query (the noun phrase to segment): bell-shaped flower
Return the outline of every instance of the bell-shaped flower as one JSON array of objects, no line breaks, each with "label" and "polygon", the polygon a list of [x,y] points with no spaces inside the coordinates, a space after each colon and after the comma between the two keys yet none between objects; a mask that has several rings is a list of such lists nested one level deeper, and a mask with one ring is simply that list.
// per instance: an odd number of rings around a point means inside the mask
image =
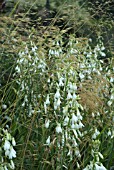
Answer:
[{"label": "bell-shaped flower", "polygon": [[10,143],[8,140],[5,140],[4,146],[3,146],[5,151],[10,149],[11,144]]},{"label": "bell-shaped flower", "polygon": [[46,144],[49,145],[50,145],[50,136],[49,136],[46,141]]},{"label": "bell-shaped flower", "polygon": [[55,99],[59,99],[60,97],[60,93],[58,88],[57,90],[54,97]]},{"label": "bell-shaped flower", "polygon": [[75,100],[77,96],[76,95],[74,91],[72,98],[73,99]]},{"label": "bell-shaped flower", "polygon": [[49,128],[49,126],[50,120],[48,118],[45,122],[45,127],[48,128]]},{"label": "bell-shaped flower", "polygon": [[57,101],[57,106],[60,106],[61,102],[60,97]]},{"label": "bell-shaped flower", "polygon": [[59,122],[56,128],[56,132],[58,133],[62,133],[62,131],[61,124]]},{"label": "bell-shaped flower", "polygon": [[79,122],[79,128],[85,127],[84,126],[83,124],[80,120]]},{"label": "bell-shaped flower", "polygon": [[96,139],[96,138],[100,133],[96,128],[95,131],[93,135],[92,134],[92,139]]},{"label": "bell-shaped flower", "polygon": [[109,136],[113,135],[112,134],[110,129],[107,134]]},{"label": "bell-shaped flower", "polygon": [[60,106],[61,103],[60,98],[59,98],[55,100],[54,105],[54,109],[57,110]]},{"label": "bell-shaped flower", "polygon": [[79,159],[81,157],[80,152],[78,148],[78,146],[75,150],[75,154]]},{"label": "bell-shaped flower", "polygon": [[64,81],[63,83],[64,78],[62,76],[59,80],[59,86],[64,86]]},{"label": "bell-shaped flower", "polygon": [[77,89],[77,88],[76,84],[73,84],[72,89],[72,90],[76,91]]},{"label": "bell-shaped flower", "polygon": [[8,157],[9,155],[9,159],[15,158],[16,156],[16,152],[13,148],[11,145],[10,150]]},{"label": "bell-shaped flower", "polygon": [[48,93],[45,104],[48,105],[50,104],[49,95]]},{"label": "bell-shaped flower", "polygon": [[79,109],[77,107],[77,115],[78,119],[82,119]]},{"label": "bell-shaped flower", "polygon": [[78,121],[78,117],[73,113],[72,115],[72,119],[71,120],[72,124],[76,123]]},{"label": "bell-shaped flower", "polygon": [[37,47],[35,46],[33,47],[32,48],[32,52],[35,52],[37,49]]},{"label": "bell-shaped flower", "polygon": [[2,107],[3,109],[7,109],[7,105],[6,104],[2,104]]},{"label": "bell-shaped flower", "polygon": [[101,165],[95,164],[95,170],[107,170],[101,163]]},{"label": "bell-shaped flower", "polygon": [[66,116],[63,123],[64,126],[68,125],[69,121],[69,117],[67,116]]},{"label": "bell-shaped flower", "polygon": [[16,144],[14,137],[12,139],[12,145],[15,146]]},{"label": "bell-shaped flower", "polygon": [[68,91],[67,98],[67,100],[72,99],[72,96],[70,91]]},{"label": "bell-shaped flower", "polygon": [[68,106],[67,104],[64,108],[63,106],[63,112],[65,116],[68,112]]},{"label": "bell-shaped flower", "polygon": [[79,76],[81,80],[84,79],[85,76],[83,75],[85,74],[79,73]]}]

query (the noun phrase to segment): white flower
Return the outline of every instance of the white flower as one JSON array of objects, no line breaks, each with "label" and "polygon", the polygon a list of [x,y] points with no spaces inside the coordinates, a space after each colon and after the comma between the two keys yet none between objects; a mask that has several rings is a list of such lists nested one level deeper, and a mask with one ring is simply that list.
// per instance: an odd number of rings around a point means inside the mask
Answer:
[{"label": "white flower", "polygon": [[60,98],[60,93],[58,88],[55,94],[54,98],[58,98],[56,99]]},{"label": "white flower", "polygon": [[77,89],[77,88],[76,84],[73,84],[72,89],[72,90],[76,91]]},{"label": "white flower", "polygon": [[96,169],[94,170],[107,170],[101,163],[101,166],[100,166],[96,164],[95,163],[95,167]]},{"label": "white flower", "polygon": [[71,118],[72,124],[73,124],[77,122],[78,120],[78,118],[73,112],[72,116],[72,120]]},{"label": "white flower", "polygon": [[49,119],[45,121],[45,127],[48,128],[49,126],[50,120]]},{"label": "white flower", "polygon": [[44,103],[44,108],[46,114],[47,112],[47,106],[45,102]]},{"label": "white flower", "polygon": [[81,157],[80,152],[78,148],[76,148],[75,153],[75,154],[79,159]]},{"label": "white flower", "polygon": [[74,129],[75,129],[75,125],[76,124],[72,123],[71,128]]},{"label": "white flower", "polygon": [[108,106],[111,106],[113,102],[111,101],[113,100],[110,100],[107,102]]},{"label": "white flower", "polygon": [[63,106],[63,114],[64,112],[65,116],[68,111],[68,106],[67,104],[64,108]]},{"label": "white flower", "polygon": [[15,159],[16,155],[16,152],[13,148],[11,145],[10,149],[8,157],[9,155],[9,159],[12,159],[14,157]]},{"label": "white flower", "polygon": [[50,104],[49,95],[48,93],[47,98],[45,104],[48,105]]},{"label": "white flower", "polygon": [[100,51],[101,56],[105,57],[106,55],[104,52]]},{"label": "white flower", "polygon": [[114,78],[112,76],[110,79],[111,84],[113,81],[114,83]]},{"label": "white flower", "polygon": [[3,146],[5,151],[10,149],[10,142],[7,140],[5,140],[4,146]]},{"label": "white flower", "polygon": [[101,48],[102,51],[106,49],[105,48],[103,45]]},{"label": "white flower", "polygon": [[59,122],[56,128],[56,132],[58,133],[62,133],[62,129],[60,124]]},{"label": "white flower", "polygon": [[30,60],[32,58],[30,54],[29,53],[28,57]]},{"label": "white flower", "polygon": [[73,84],[70,82],[68,85],[71,91],[73,88]]},{"label": "white flower", "polygon": [[110,130],[109,130],[107,134],[108,136],[112,136],[110,135],[112,134]]},{"label": "white flower", "polygon": [[64,86],[63,80],[65,79],[62,77],[59,79],[59,86]]},{"label": "white flower", "polygon": [[[80,113],[78,107],[77,110],[77,114],[78,120],[82,120],[82,117]],[[83,111],[83,108],[80,104],[80,107]]]},{"label": "white flower", "polygon": [[95,132],[92,136],[92,139],[96,139],[96,137],[101,133],[96,129],[95,128]]},{"label": "white flower", "polygon": [[15,146],[16,144],[14,137],[12,139],[12,145]]},{"label": "white flower", "polygon": [[73,144],[73,147],[77,147],[78,145],[75,138],[73,136],[72,140]]},{"label": "white flower", "polygon": [[67,100],[72,99],[72,96],[70,91],[68,91],[67,98]]},{"label": "white flower", "polygon": [[57,110],[57,109],[60,105],[61,103],[60,98],[59,98],[55,100],[54,105],[54,109]]},{"label": "white flower", "polygon": [[49,136],[46,141],[46,144],[49,145],[50,145],[50,136]]},{"label": "white flower", "polygon": [[54,50],[49,49],[51,50],[49,50],[49,55],[54,55]]},{"label": "white flower", "polygon": [[75,100],[77,96],[76,95],[74,91],[72,98],[73,99]]},{"label": "white flower", "polygon": [[32,46],[32,52],[35,52],[37,48],[35,45],[33,48]]},{"label": "white flower", "polygon": [[67,156],[71,156],[72,158],[72,150],[69,149],[69,153],[68,151]]},{"label": "white flower", "polygon": [[79,128],[85,127],[84,126],[80,120],[79,124]]},{"label": "white flower", "polygon": [[79,76],[81,80],[84,79],[85,76],[83,75],[85,74],[79,73]]},{"label": "white flower", "polygon": [[58,108],[56,102],[54,102],[54,110],[58,110],[56,109]]},{"label": "white flower", "polygon": [[63,123],[64,126],[68,125],[69,119],[69,118],[70,117],[66,116]]},{"label": "white flower", "polygon": [[112,93],[110,99],[113,100],[114,100],[114,93]]},{"label": "white flower", "polygon": [[2,107],[3,109],[7,109],[7,105],[6,104],[2,104]]},{"label": "white flower", "polygon": [[19,66],[17,65],[15,69],[17,72],[18,73],[22,72],[21,71]]}]

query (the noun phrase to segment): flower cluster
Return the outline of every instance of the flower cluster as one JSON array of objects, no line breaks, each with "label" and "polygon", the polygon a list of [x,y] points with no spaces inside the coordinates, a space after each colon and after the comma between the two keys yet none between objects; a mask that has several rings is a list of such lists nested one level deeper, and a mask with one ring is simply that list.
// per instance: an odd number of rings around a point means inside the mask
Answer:
[{"label": "flower cluster", "polygon": [[[23,96],[22,101],[22,108],[26,107],[25,111],[29,111],[28,112],[27,116],[31,117],[35,111],[36,115],[38,113],[39,128],[41,133],[43,133],[42,137],[43,147],[44,147],[54,154],[58,157],[57,160],[57,164],[60,165],[62,161],[63,163],[68,170],[67,164],[67,160],[72,166],[73,160],[76,162],[76,168],[82,168],[82,165],[84,169],[85,170],[93,169],[97,170],[101,168],[104,170],[107,169],[103,166],[102,161],[104,159],[102,151],[100,151],[100,145],[102,144],[100,140],[101,131],[98,129],[102,129],[106,122],[103,120],[101,112],[94,110],[90,115],[85,105],[80,104],[81,96],[78,89],[84,88],[84,84],[87,82],[99,83],[98,82],[102,83],[103,80],[98,79],[98,77],[103,77],[106,82],[109,82],[101,87],[104,89],[103,94],[106,98],[107,107],[104,106],[103,111],[105,116],[109,121],[114,119],[113,112],[108,113],[107,106],[111,107],[111,112],[114,98],[113,79],[108,69],[106,74],[104,76],[103,68],[104,70],[102,61],[98,60],[98,56],[106,57],[105,51],[105,47],[100,39],[97,45],[92,49],[88,42],[93,40],[87,40],[84,44],[83,48],[80,44],[83,44],[80,40],[72,36],[68,43],[68,48],[64,51],[62,45],[62,40],[53,42],[54,49],[50,48],[48,52],[48,56],[45,57],[46,54],[40,51],[35,45],[36,44],[31,43],[30,50],[26,45],[24,53],[23,51],[19,53],[19,58],[17,61],[16,72],[19,77],[17,82],[20,87],[18,94],[18,96]],[[83,146],[83,142],[87,141],[86,134],[87,136],[90,130],[89,142],[93,145],[89,149],[91,157],[91,161],[87,156],[87,163],[82,164],[81,162],[85,157],[84,150],[88,144]],[[4,140],[4,147],[5,155],[10,159],[15,157],[15,152],[11,146],[11,141],[7,140]],[[108,125],[106,132],[105,138],[114,137],[113,133],[114,131],[112,125]],[[110,94],[104,92],[107,87],[109,87],[108,83],[109,83],[111,87]],[[100,97],[100,91],[101,86],[98,88],[96,93],[97,97]],[[94,91],[94,87],[90,88],[91,93]],[[85,92],[90,87],[86,87]],[[90,98],[86,94],[86,99]],[[95,105],[99,104],[95,101]],[[56,149],[55,153],[52,152]],[[91,121],[89,121],[91,117]]]},{"label": "flower cluster", "polygon": [[[14,137],[12,137],[10,133],[9,133],[7,129],[2,129],[3,134],[2,132],[1,136],[2,134],[2,144],[0,148],[1,158],[0,169],[7,170],[10,168],[11,169],[15,169],[15,164],[14,166],[13,158],[16,158],[16,152],[14,148],[14,147],[16,144]],[[7,163],[6,161],[7,159]]]},{"label": "flower cluster", "polygon": [[[41,80],[39,79],[44,76],[46,69],[46,62],[44,57],[44,53],[43,52],[39,54],[38,51],[38,49],[32,41],[30,45],[31,49],[29,49],[27,45],[26,45],[24,50],[19,52],[19,56],[16,64],[14,77],[16,74],[18,77],[17,81],[16,81],[19,87],[18,96],[21,100],[21,98],[24,93],[24,97],[22,105],[23,108],[27,108],[28,112],[27,114],[30,118],[34,111],[34,107],[38,106],[37,105],[37,101],[38,95],[40,95],[37,90],[37,86],[35,82],[34,84],[33,82]],[[33,92],[36,91],[37,91],[37,95]]]}]

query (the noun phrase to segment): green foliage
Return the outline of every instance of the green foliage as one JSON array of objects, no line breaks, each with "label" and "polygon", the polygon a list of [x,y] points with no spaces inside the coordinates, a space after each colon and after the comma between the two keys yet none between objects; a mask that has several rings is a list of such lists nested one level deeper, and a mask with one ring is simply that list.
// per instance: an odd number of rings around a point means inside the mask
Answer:
[{"label": "green foliage", "polygon": [[[114,68],[114,61],[112,57],[107,58],[107,52],[104,33],[101,32],[105,27],[113,29],[113,22],[106,21],[104,24],[102,18],[96,22],[84,6],[80,1],[76,1],[67,1],[50,1],[51,9],[56,7],[57,13],[54,19],[53,18],[47,27],[43,25],[42,13],[38,14],[36,12],[37,9],[34,3],[41,3],[36,1],[15,4],[14,11],[9,12],[10,17],[4,16],[0,17],[0,40],[1,44],[0,53],[0,70],[1,74],[0,79],[0,128],[1,143],[0,152],[0,168],[5,170],[10,169],[14,169],[14,161],[16,170],[33,169],[43,170],[54,169],[67,169],[71,170],[76,169],[85,170],[90,169],[105,168],[109,169],[113,166],[114,128],[113,124],[114,120],[114,78],[113,74]],[[63,27],[58,27],[57,22],[62,19],[64,22]],[[94,39],[91,39],[86,30],[91,29]],[[19,13],[15,14],[17,7],[21,9]],[[41,0],[42,4],[41,9],[46,2]],[[96,27],[94,35],[92,31],[95,26]],[[17,152],[11,151],[12,146]],[[108,52],[112,55],[111,47]],[[15,147],[14,137],[17,142]],[[13,157],[8,156],[13,154]]]}]

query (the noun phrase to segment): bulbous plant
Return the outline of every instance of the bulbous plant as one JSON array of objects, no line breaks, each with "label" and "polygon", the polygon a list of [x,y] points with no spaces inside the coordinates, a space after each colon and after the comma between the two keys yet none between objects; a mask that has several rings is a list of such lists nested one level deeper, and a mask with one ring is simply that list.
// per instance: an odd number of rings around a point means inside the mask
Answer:
[{"label": "bulbous plant", "polygon": [[[69,40],[65,50],[63,47],[63,43],[61,33],[60,35],[49,44],[47,50],[41,45],[37,46],[32,40],[29,44],[25,44],[25,48],[19,52],[19,56],[17,60],[17,65],[15,69],[15,76],[18,77],[16,81],[18,85],[16,107],[18,111],[15,120],[21,125],[18,127],[19,131],[22,131],[21,124],[25,121],[24,126],[25,131],[23,135],[23,140],[19,143],[27,143],[22,146],[22,151],[16,151],[21,154],[22,160],[21,158],[20,168],[23,169],[23,167],[43,169],[90,169],[107,168],[111,166],[112,162],[107,165],[106,159],[109,159],[112,150],[111,146],[108,152],[105,148],[106,140],[112,147],[113,135],[113,99],[113,76],[110,74],[112,67],[110,60],[110,66],[105,67],[102,61],[98,60],[99,55],[103,56],[107,55],[104,53],[105,48],[99,36],[98,42],[94,48],[91,48],[92,39],[83,39],[77,38],[73,35],[69,35]],[[31,160],[31,153],[34,158],[34,164],[27,164],[33,160]],[[27,133],[27,128],[30,131]],[[27,156],[30,151],[29,157]],[[111,91],[111,97],[109,96]],[[110,140],[110,134],[112,140]]]}]

